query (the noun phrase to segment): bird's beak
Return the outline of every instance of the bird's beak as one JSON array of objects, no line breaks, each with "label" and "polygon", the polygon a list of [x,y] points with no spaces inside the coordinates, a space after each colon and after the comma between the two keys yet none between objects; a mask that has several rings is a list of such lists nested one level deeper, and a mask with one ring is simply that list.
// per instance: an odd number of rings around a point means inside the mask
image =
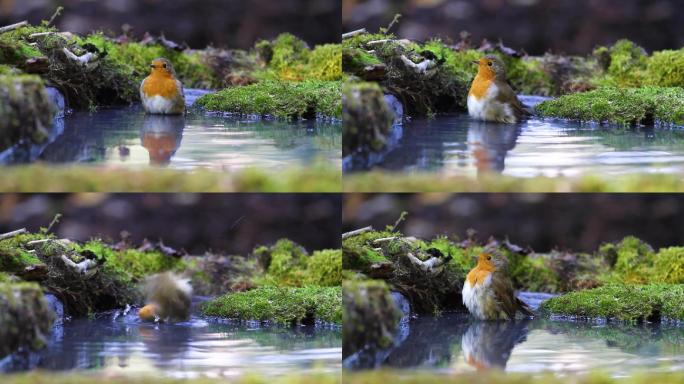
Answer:
[{"label": "bird's beak", "polygon": [[472,61],[473,64],[479,65],[479,61],[477,60]]},{"label": "bird's beak", "polygon": [[156,68],[155,65],[150,65],[150,68]]}]

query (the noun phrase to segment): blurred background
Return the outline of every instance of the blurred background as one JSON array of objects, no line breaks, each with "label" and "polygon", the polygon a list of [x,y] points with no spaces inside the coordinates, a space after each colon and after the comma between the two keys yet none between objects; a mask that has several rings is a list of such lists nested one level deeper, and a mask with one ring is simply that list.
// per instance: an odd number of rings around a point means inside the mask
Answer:
[{"label": "blurred background", "polygon": [[345,32],[365,27],[374,33],[380,27],[387,27],[397,12],[403,15],[399,24],[390,31],[401,37],[418,40],[424,40],[437,36],[458,42],[461,30],[471,32],[473,43],[478,45],[484,37],[496,43],[500,38],[508,46],[517,49],[523,49],[530,54],[539,55],[551,50],[555,53],[584,54],[591,52],[596,45],[613,44],[617,39],[626,38],[636,42],[648,50],[677,49],[684,45],[684,1],[680,0],[342,0],[342,24]]},{"label": "blurred background", "polygon": [[684,195],[668,194],[376,194],[345,194],[343,206],[343,232],[371,225],[377,229],[382,229],[387,225],[393,225],[403,210],[409,212],[406,220],[399,228],[404,234],[425,238],[431,238],[438,235],[456,235],[461,239],[465,239],[468,228],[476,229],[479,241],[486,241],[491,235],[502,241],[507,235],[512,243],[522,246],[531,246],[536,252],[546,252],[553,249],[593,252],[603,242],[617,241],[628,235],[634,235],[648,242],[655,248],[684,244]]},{"label": "blurred background", "polygon": [[208,250],[226,254],[247,254],[257,245],[271,244],[280,238],[286,237],[302,245],[308,250],[340,247],[341,196],[337,194],[233,194],[5,194],[0,195],[0,234],[24,227],[31,231],[37,231],[42,227],[47,227],[57,213],[63,214],[60,222],[52,228],[56,236],[83,241],[95,236],[118,243],[122,230],[130,233],[133,244],[139,245],[145,237],[151,241],[163,240],[164,244],[179,249],[184,249],[193,254],[201,254]]},{"label": "blurred background", "polygon": [[341,0],[129,0],[0,0],[0,24],[5,25],[27,19],[33,24],[49,19],[59,5],[65,8],[62,16],[56,19],[56,26],[62,30],[83,34],[97,30],[111,31],[116,35],[121,34],[124,23],[132,27],[132,34],[140,39],[146,31],[156,35],[163,32],[167,38],[180,43],[185,41],[193,48],[203,48],[209,44],[221,47],[246,49],[252,47],[255,41],[262,38],[270,39],[283,32],[293,33],[312,45],[339,41],[341,34],[340,18]]}]

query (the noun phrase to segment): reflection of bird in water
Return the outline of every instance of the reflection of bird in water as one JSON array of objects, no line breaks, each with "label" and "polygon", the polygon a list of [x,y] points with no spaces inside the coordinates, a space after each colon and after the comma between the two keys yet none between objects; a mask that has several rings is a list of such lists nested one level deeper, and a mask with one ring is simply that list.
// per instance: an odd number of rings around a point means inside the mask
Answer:
[{"label": "reflection of bird in water", "polygon": [[141,138],[142,144],[148,151],[151,165],[163,166],[169,164],[172,157],[180,146],[185,125],[185,116],[146,115],[144,119],[141,131]]},{"label": "reflection of bird in water", "polygon": [[489,171],[495,171],[500,172],[504,170],[505,166],[505,160],[507,153],[515,147],[520,131],[519,126],[513,125],[502,125],[494,124],[478,121],[470,121],[468,129],[468,142],[469,150],[475,161],[475,165],[478,172]]},{"label": "reflection of bird in water", "polygon": [[122,160],[126,160],[130,155],[130,148],[124,145],[119,145],[118,148],[119,155],[121,159]]},{"label": "reflection of bird in water", "polygon": [[481,320],[514,320],[517,312],[530,316],[534,315],[530,308],[522,301],[516,297],[511,279],[508,275],[508,260],[504,254],[494,249],[488,249],[479,255],[477,265],[469,272],[463,285],[462,296],[463,302],[473,316]]},{"label": "reflection of bird in water", "polygon": [[530,319],[525,319],[517,322],[503,321],[478,321],[471,323],[468,329],[462,338],[461,342],[461,346],[465,361],[469,365],[474,367],[479,370],[485,369],[496,368],[504,369],[515,345],[526,340],[526,336],[528,332],[527,325]]},{"label": "reflection of bird in water", "polygon": [[188,278],[182,278],[170,272],[166,272],[151,276],[146,280],[145,290],[148,304],[139,310],[139,317],[144,321],[183,321],[189,318],[190,312],[192,289]]}]

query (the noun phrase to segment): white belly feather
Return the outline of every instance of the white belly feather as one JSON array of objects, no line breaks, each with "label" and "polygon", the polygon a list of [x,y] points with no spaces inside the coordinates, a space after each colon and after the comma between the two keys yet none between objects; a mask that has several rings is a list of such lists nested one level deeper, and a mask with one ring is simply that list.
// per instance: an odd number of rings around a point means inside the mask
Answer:
[{"label": "white belly feather", "polygon": [[500,307],[497,302],[496,296],[491,288],[492,278],[492,274],[489,274],[482,283],[471,286],[470,282],[466,280],[463,285],[462,298],[464,304],[472,315],[481,320],[506,319],[508,318],[507,314],[499,309]]},{"label": "white belly feather", "polygon": [[145,108],[149,113],[156,114],[167,114],[171,113],[174,106],[174,102],[170,99],[157,95],[150,97],[143,96],[142,99]]},{"label": "white belly feather", "polygon": [[485,95],[479,99],[473,95],[469,95],[468,98],[467,103],[469,115],[474,118],[485,121],[490,121],[510,123],[516,123],[517,119],[510,105],[497,101],[498,89],[495,84],[491,84]]}]

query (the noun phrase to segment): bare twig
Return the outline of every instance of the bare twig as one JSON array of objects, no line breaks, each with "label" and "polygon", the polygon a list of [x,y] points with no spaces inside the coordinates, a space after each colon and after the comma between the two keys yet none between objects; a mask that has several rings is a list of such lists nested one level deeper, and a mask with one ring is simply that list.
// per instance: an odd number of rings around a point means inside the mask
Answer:
[{"label": "bare twig", "polygon": [[26,228],[22,228],[17,230],[2,234],[0,234],[0,240],[11,238],[20,234],[22,234],[27,233],[27,232]]},{"label": "bare twig", "polygon": [[380,40],[375,40],[367,42],[366,45],[372,46],[370,45],[376,45],[392,41],[394,41],[394,39],[382,39]]},{"label": "bare twig", "polygon": [[373,226],[369,226],[362,228],[345,233],[342,234],[342,238],[343,240],[347,238],[359,235],[363,233],[369,232],[373,230]]},{"label": "bare twig", "polygon": [[373,241],[373,244],[377,245],[382,243],[400,239],[402,238],[398,236],[396,237],[392,237],[380,238]]},{"label": "bare twig", "polygon": [[425,74],[429,68],[435,61],[427,59],[417,64],[410,60],[405,55],[401,55],[400,58],[405,65],[410,68],[415,72],[421,74]]},{"label": "bare twig", "polygon": [[0,33],[3,33],[17,29],[22,27],[28,25],[28,21],[25,20],[20,22],[2,27],[0,27]]},{"label": "bare twig", "polygon": [[65,9],[61,6],[58,6],[56,10],[47,23],[47,26],[50,26],[58,16],[60,16],[62,12]]},{"label": "bare twig", "polygon": [[342,39],[346,39],[361,34],[365,33],[368,31],[364,28],[356,30],[346,33],[342,34]]},{"label": "bare twig", "polygon": [[51,35],[49,34],[53,34],[56,32],[49,31],[47,32],[42,32],[30,34],[28,37],[32,39],[37,37],[46,36]]},{"label": "bare twig", "polygon": [[47,233],[49,233],[55,224],[59,223],[59,222],[62,216],[60,213],[57,213],[52,220],[45,231]]},{"label": "bare twig", "polygon": [[405,219],[408,213],[406,211],[402,211],[399,218],[396,221],[391,229],[391,232],[395,232],[399,226]]},{"label": "bare twig", "polygon": [[82,66],[86,67],[92,61],[97,60],[97,55],[91,52],[88,52],[80,56],[76,55],[67,48],[63,48],[63,51],[68,58],[73,61],[76,62]]},{"label": "bare twig", "polygon": [[426,261],[422,261],[413,255],[412,253],[408,252],[407,255],[408,259],[415,265],[425,272],[434,273],[436,268],[442,265],[444,261],[436,257],[432,257]]},{"label": "bare twig", "polygon": [[389,33],[389,32],[394,25],[398,24],[399,20],[401,19],[402,15],[397,13],[392,20],[385,31],[385,33]]}]

